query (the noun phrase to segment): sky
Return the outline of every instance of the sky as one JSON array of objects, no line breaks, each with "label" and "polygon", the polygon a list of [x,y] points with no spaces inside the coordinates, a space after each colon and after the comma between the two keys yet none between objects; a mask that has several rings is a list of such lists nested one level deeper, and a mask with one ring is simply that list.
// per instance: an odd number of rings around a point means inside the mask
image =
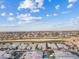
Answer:
[{"label": "sky", "polygon": [[0,31],[47,31],[52,30],[50,31],[55,30],[79,30],[79,0],[0,0]]}]

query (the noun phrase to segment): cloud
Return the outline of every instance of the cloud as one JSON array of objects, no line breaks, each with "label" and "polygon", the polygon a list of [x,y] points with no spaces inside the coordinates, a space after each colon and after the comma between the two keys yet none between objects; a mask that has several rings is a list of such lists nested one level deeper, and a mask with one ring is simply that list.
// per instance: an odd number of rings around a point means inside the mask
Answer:
[{"label": "cloud", "polygon": [[69,3],[73,2],[73,3],[77,1],[78,0],[68,0]]},{"label": "cloud", "polygon": [[46,17],[47,15],[47,17],[51,15],[47,14]]},{"label": "cloud", "polygon": [[79,18],[77,17],[71,19],[71,23],[75,25],[79,25]]},{"label": "cloud", "polygon": [[6,7],[3,5],[1,5],[0,8],[3,9]]},{"label": "cloud", "polygon": [[16,19],[13,17],[8,17],[8,21],[12,21]]},{"label": "cloud", "polygon": [[62,14],[69,14],[73,11],[64,11],[62,12],[60,13]]},{"label": "cloud", "polygon": [[73,3],[77,2],[77,0],[68,0],[69,4],[67,7],[68,8],[72,8],[73,7]]},{"label": "cloud", "polygon": [[52,0],[49,0],[50,3]]},{"label": "cloud", "polygon": [[75,26],[75,27],[79,25],[79,19],[75,17],[73,18],[71,18],[68,22],[67,20],[68,24],[68,25]]},{"label": "cloud", "polygon": [[9,13],[10,16],[13,16],[13,13]]},{"label": "cloud", "polygon": [[20,2],[20,7],[19,5],[18,9],[24,8],[25,9],[29,8],[30,9],[35,9],[37,7],[33,5],[35,4],[31,1],[33,0],[27,0],[23,1],[21,4]]},{"label": "cloud", "polygon": [[57,16],[59,14],[55,13],[54,12],[53,16]]},{"label": "cloud", "polygon": [[79,19],[75,18],[69,18],[71,19],[67,18],[70,20],[63,21],[55,24],[55,28],[53,29],[62,30],[79,30]]},{"label": "cloud", "polygon": [[40,11],[38,10],[40,9],[35,9],[37,10],[34,10],[30,11],[35,13]]},{"label": "cloud", "polygon": [[73,6],[73,4],[70,4],[66,7],[68,8],[72,8]]},{"label": "cloud", "polygon": [[0,14],[2,15],[0,16],[6,16],[6,13],[4,12]]},{"label": "cloud", "polygon": [[60,7],[60,5],[56,5],[55,8],[55,9],[59,9]]},{"label": "cloud", "polygon": [[32,22],[35,21],[42,19],[42,17],[31,16],[30,14],[21,14],[16,17],[19,21],[26,23]]},{"label": "cloud", "polygon": [[44,0],[23,0],[25,1],[21,2],[18,8],[18,10],[23,9],[25,9],[36,10],[43,7]]},{"label": "cloud", "polygon": [[44,2],[44,0],[35,0],[35,3],[39,3],[37,4],[37,8],[41,8],[43,6]]},{"label": "cloud", "polygon": [[79,19],[79,16],[75,17],[78,19]]}]

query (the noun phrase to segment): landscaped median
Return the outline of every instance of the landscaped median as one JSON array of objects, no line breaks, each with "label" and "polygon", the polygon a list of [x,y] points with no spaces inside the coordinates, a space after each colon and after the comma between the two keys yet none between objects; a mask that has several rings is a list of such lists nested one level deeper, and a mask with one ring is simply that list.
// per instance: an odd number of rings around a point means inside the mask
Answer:
[{"label": "landscaped median", "polygon": [[66,40],[58,39],[20,39],[18,40],[0,40],[0,42],[61,42]]}]

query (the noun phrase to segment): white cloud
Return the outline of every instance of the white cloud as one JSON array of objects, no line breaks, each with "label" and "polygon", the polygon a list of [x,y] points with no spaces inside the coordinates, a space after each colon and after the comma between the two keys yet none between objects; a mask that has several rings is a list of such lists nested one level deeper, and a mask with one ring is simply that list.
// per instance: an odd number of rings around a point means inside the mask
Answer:
[{"label": "white cloud", "polygon": [[18,10],[23,9],[21,8],[26,9],[35,10],[39,8],[42,8],[43,6],[43,4],[44,0],[33,0],[35,1],[31,0],[26,0],[22,2],[21,2],[18,8]]},{"label": "white cloud", "polygon": [[73,11],[64,11],[62,12],[60,13],[62,14],[69,14]]},{"label": "white cloud", "polygon": [[68,0],[69,3],[78,1],[76,0]]},{"label": "white cloud", "polygon": [[[0,29],[0,31],[11,31],[9,30],[5,30],[9,28],[8,27],[12,26],[10,27],[15,26],[17,25],[13,24],[9,23],[11,24],[0,24],[0,27],[3,27],[1,28]],[[4,26],[5,29],[3,29]],[[11,30],[13,30],[12,28]]]},{"label": "white cloud", "polygon": [[73,6],[73,4],[70,4],[66,7],[68,8],[72,8]]},{"label": "white cloud", "polygon": [[70,21],[71,24],[74,25],[79,25],[79,19],[77,18],[72,18]]},{"label": "white cloud", "polygon": [[36,21],[42,19],[42,17],[38,17],[32,16],[29,14],[21,14],[17,16],[17,19],[21,21],[26,23]]},{"label": "white cloud", "polygon": [[52,0],[49,0],[50,3]]},{"label": "white cloud", "polygon": [[78,19],[79,19],[79,16],[75,17]]},{"label": "white cloud", "polygon": [[47,14],[46,17],[47,15],[47,17],[51,15]]},{"label": "white cloud", "polygon": [[1,5],[0,8],[3,9],[6,7],[3,5]]},{"label": "white cloud", "polygon": [[35,9],[37,7],[33,5],[35,4],[31,1],[33,0],[26,0],[22,2],[18,8],[21,9],[22,8],[27,9],[27,8],[31,9]]},{"label": "white cloud", "polygon": [[68,17],[69,20],[64,21],[57,23],[56,22],[55,29],[59,30],[57,29],[64,30],[78,30],[79,28],[79,19],[75,18],[71,18],[69,19]]},{"label": "white cloud", "polygon": [[8,17],[8,21],[12,21],[16,19],[13,17]]},{"label": "white cloud", "polygon": [[13,16],[13,13],[9,13],[10,16]]},{"label": "white cloud", "polygon": [[73,7],[73,3],[77,2],[77,0],[68,0],[69,4],[70,3],[67,7],[68,8],[72,8]]},{"label": "white cloud", "polygon": [[57,16],[59,14],[54,13],[53,16]]},{"label": "white cloud", "polygon": [[0,14],[2,15],[0,16],[6,16],[6,13],[4,12]]},{"label": "white cloud", "polygon": [[46,14],[47,17],[52,16],[50,14]]},{"label": "white cloud", "polygon": [[44,10],[46,9],[43,5],[43,7],[40,8]]},{"label": "white cloud", "polygon": [[30,12],[39,12],[39,9],[35,9],[37,10],[33,10]]},{"label": "white cloud", "polygon": [[44,0],[35,0],[35,3],[38,3],[37,7],[38,6],[37,8],[41,8],[43,6]]},{"label": "white cloud", "polygon": [[59,9],[60,7],[60,5],[56,5],[55,8],[55,9]]},{"label": "white cloud", "polygon": [[73,18],[72,18],[68,21],[67,21],[69,25],[74,26],[78,26],[79,24],[79,19],[75,17]]}]

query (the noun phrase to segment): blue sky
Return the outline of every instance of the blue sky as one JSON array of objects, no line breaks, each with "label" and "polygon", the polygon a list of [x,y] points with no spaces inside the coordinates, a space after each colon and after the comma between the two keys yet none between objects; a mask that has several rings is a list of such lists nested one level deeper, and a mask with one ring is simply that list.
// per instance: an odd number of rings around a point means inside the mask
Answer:
[{"label": "blue sky", "polygon": [[24,31],[39,30],[79,30],[79,0],[0,0],[0,31]]}]

